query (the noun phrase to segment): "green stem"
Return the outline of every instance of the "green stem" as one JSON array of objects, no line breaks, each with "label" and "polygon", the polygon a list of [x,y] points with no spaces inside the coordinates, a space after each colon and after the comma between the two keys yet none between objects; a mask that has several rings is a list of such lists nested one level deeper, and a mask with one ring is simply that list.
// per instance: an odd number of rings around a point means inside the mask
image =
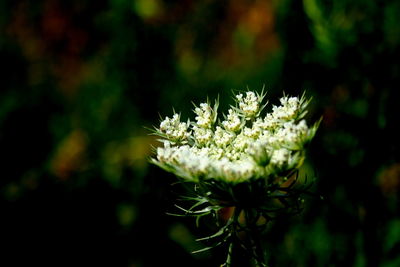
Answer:
[{"label": "green stem", "polygon": [[245,211],[246,224],[247,233],[250,241],[251,250],[253,255],[252,255],[256,266],[260,267],[264,267],[267,266],[265,262],[265,255],[261,244],[259,227],[258,229],[257,224],[257,222],[260,216],[259,215],[257,211],[253,209],[250,209]]},{"label": "green stem", "polygon": [[227,258],[226,263],[225,263],[227,267],[230,267],[232,263],[232,257],[233,247],[233,243],[232,241],[229,245],[229,248]]},{"label": "green stem", "polygon": [[[257,222],[260,216],[258,212],[254,209],[244,209],[235,207],[234,213],[230,219],[230,223],[229,236],[228,240],[229,244],[228,254],[224,265],[222,266],[229,267],[234,267],[240,265],[243,259],[240,258],[241,245],[247,247],[247,251],[250,255],[249,260],[254,262],[254,266],[261,267],[266,267],[265,259],[263,250],[261,245],[260,234],[259,228],[257,226]],[[249,241],[247,244],[241,239],[240,241],[239,232],[244,230]],[[242,211],[243,211],[245,218],[245,227],[242,226],[239,221],[239,218]],[[235,255],[238,251],[240,254]]]},{"label": "green stem", "polygon": [[234,248],[237,236],[237,231],[239,223],[238,220],[239,220],[239,216],[242,210],[236,207],[235,206],[233,215],[230,220],[232,220],[230,228],[229,239],[229,246],[227,258],[225,263],[223,266],[229,267],[233,267],[234,261],[235,260],[231,260],[234,258],[233,252],[234,254]]}]

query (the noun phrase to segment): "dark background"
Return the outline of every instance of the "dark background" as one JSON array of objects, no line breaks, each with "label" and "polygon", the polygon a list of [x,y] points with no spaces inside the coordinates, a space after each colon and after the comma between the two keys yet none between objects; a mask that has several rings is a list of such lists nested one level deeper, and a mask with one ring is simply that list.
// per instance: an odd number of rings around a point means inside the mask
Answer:
[{"label": "dark background", "polygon": [[399,211],[400,169],[399,113],[400,87],[400,1],[294,0],[275,1],[225,0],[179,1],[157,0],[71,0],[14,1],[4,0],[0,3],[0,216],[0,265],[5,266],[168,266],[217,266],[225,259],[224,248],[193,256],[190,252],[204,245],[193,240],[215,230],[208,221],[196,229],[194,219],[167,216],[181,189],[171,185],[177,179],[147,163],[157,142],[144,127],[158,125],[160,116],[172,115],[172,107],[182,112],[182,118],[193,117],[191,101],[197,103],[220,96],[222,111],[231,101],[231,91],[249,88],[258,91],[265,85],[271,103],[276,104],[283,91],[292,95],[300,95],[305,89],[313,99],[309,114],[310,121],[325,117],[311,146],[304,171],[315,174],[316,182],[313,190],[325,198],[310,198],[302,215],[275,222],[264,237],[269,263],[273,266],[400,266],[400,222]]}]

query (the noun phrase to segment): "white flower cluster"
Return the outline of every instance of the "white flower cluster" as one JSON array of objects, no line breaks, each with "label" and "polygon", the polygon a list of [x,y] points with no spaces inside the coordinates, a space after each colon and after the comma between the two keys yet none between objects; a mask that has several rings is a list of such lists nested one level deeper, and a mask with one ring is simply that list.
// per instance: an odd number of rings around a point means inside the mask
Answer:
[{"label": "white flower cluster", "polygon": [[258,97],[254,92],[248,91],[250,92],[246,92],[246,96],[244,99],[242,94],[240,94],[236,96],[238,101],[239,101],[239,107],[248,118],[254,117],[260,109],[260,105],[262,98]]},{"label": "white flower cluster", "polygon": [[273,109],[273,114],[272,114],[275,119],[284,120],[289,120],[294,117],[299,110],[300,104],[300,100],[296,97],[290,97],[285,96],[280,99],[281,105],[282,106],[274,106]]},{"label": "white flower cluster", "polygon": [[305,113],[308,102],[305,98],[289,97],[285,96],[280,99],[281,106],[272,106],[272,112],[261,116],[263,108],[262,101],[265,95],[247,91],[245,98],[242,94],[236,95],[236,106],[232,106],[222,122],[217,122],[217,101],[213,108],[207,103],[203,103],[194,109],[196,122],[180,122],[180,116],[175,113],[171,119],[167,117],[161,124],[157,132],[161,136],[164,146],[157,149],[157,159],[151,160],[156,164],[169,171],[187,180],[196,181],[203,179],[215,179],[235,183],[258,178],[275,176],[298,168],[304,160],[304,147],[313,137],[318,126],[318,122],[310,128],[302,118]]},{"label": "white flower cluster", "polygon": [[200,108],[198,107],[195,108],[196,117],[197,125],[200,127],[205,128],[209,128],[212,126],[213,120],[213,111],[211,107],[206,103],[202,103],[201,105],[200,103]]},{"label": "white flower cluster", "polygon": [[229,109],[227,117],[227,120],[223,121],[222,124],[226,130],[233,132],[237,132],[239,130],[242,123],[241,118],[240,120],[239,114],[232,109]]},{"label": "white flower cluster", "polygon": [[172,118],[166,117],[166,119],[160,123],[160,133],[162,133],[167,139],[173,143],[182,142],[186,141],[190,136],[190,132],[188,132],[189,124],[190,123],[180,122],[180,118],[179,114],[174,114]]}]

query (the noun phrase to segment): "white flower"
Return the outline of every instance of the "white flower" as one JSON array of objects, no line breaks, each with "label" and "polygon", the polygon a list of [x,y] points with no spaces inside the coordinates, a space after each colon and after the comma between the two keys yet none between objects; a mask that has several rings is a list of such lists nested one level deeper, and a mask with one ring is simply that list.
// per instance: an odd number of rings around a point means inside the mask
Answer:
[{"label": "white flower", "polygon": [[227,120],[223,121],[222,124],[226,130],[234,132],[236,132],[240,129],[241,125],[242,124],[238,113],[231,109],[229,109],[227,117]]},{"label": "white flower", "polygon": [[262,123],[263,128],[269,130],[273,130],[278,127],[280,123],[279,119],[276,119],[274,115],[270,113],[268,113],[264,119],[263,124]]},{"label": "white flower", "polygon": [[251,138],[256,139],[258,138],[263,131],[264,124],[263,120],[258,118],[257,120],[253,122],[253,124],[251,128],[247,127],[246,126],[243,130],[244,135]]},{"label": "white flower", "polygon": [[246,151],[259,165],[264,166],[269,163],[270,159],[271,159],[272,149],[269,145],[268,141],[265,139],[261,139],[249,144],[249,146],[246,150]]},{"label": "white flower", "polygon": [[198,126],[202,127],[203,128],[209,128],[212,126],[213,122],[213,111],[209,104],[207,103],[201,103],[200,106],[195,108],[195,112],[197,116],[195,118]]},{"label": "white flower", "polygon": [[281,128],[276,132],[275,137],[276,135],[276,140],[282,144],[285,144],[286,146],[295,145],[300,145],[301,146],[307,136],[308,132],[308,128],[306,124],[305,120],[303,120],[296,124],[292,121],[284,123],[282,128]]},{"label": "white flower", "polygon": [[256,167],[252,161],[247,160],[232,162],[225,158],[221,160],[214,163],[213,166],[216,177],[222,180],[230,182],[239,182],[244,181],[254,176],[255,174]]},{"label": "white flower", "polygon": [[305,120],[297,121],[305,111],[308,102],[300,101],[295,97],[281,97],[281,106],[273,106],[272,112],[260,117],[261,101],[263,97],[252,92],[247,92],[245,97],[241,94],[237,96],[239,109],[229,109],[224,121],[218,126],[213,125],[218,115],[208,104],[203,103],[195,109],[197,123],[192,124],[192,131],[189,131],[189,123],[180,122],[180,115],[174,114],[172,118],[166,118],[160,125],[159,133],[165,146],[157,148],[157,160],[152,160],[157,164],[185,179],[196,181],[200,179],[218,179],[233,183],[237,183],[253,178],[266,177],[299,167],[304,159],[304,144],[313,138],[318,124],[309,129]]},{"label": "white flower", "polygon": [[287,96],[280,98],[281,106],[273,106],[273,117],[278,120],[288,120],[293,119],[298,112],[299,112],[300,104],[300,100],[296,97],[292,97],[288,98]]},{"label": "white flower", "polygon": [[282,167],[288,163],[290,156],[290,151],[284,148],[283,148],[273,151],[270,163],[279,167]]},{"label": "white flower", "polygon": [[164,147],[158,147],[157,150],[157,159],[161,162],[165,162],[169,161],[172,156],[173,152],[173,149],[171,149],[170,144],[169,142],[164,142]]},{"label": "white flower", "polygon": [[247,118],[250,118],[255,116],[258,112],[260,108],[260,104],[261,100],[255,93],[250,91],[251,92],[246,92],[246,96],[247,97],[243,98],[243,94],[240,94],[235,97],[237,98],[239,105],[239,107]]},{"label": "white flower", "polygon": [[233,140],[235,136],[231,133],[222,129],[221,127],[217,126],[216,129],[214,136],[214,140],[215,144],[219,147],[224,147],[228,145]]},{"label": "white flower", "polygon": [[244,133],[239,133],[241,134],[237,135],[235,139],[232,143],[232,145],[235,150],[240,152],[245,150],[247,147],[250,140],[247,136],[244,135]]},{"label": "white flower", "polygon": [[211,129],[201,128],[194,126],[193,128],[194,132],[194,136],[199,145],[206,145],[211,141],[213,136],[213,132]]},{"label": "white flower", "polygon": [[189,147],[185,147],[180,153],[179,164],[186,172],[192,176],[196,176],[203,175],[206,171],[210,164],[209,162],[209,158],[200,154],[194,153],[193,152]]},{"label": "white flower", "polygon": [[191,135],[188,131],[189,123],[181,122],[180,121],[180,117],[178,114],[174,114],[172,118],[166,117],[165,120],[161,122],[160,127],[160,132],[166,135],[167,138],[174,142],[177,142],[185,140]]}]

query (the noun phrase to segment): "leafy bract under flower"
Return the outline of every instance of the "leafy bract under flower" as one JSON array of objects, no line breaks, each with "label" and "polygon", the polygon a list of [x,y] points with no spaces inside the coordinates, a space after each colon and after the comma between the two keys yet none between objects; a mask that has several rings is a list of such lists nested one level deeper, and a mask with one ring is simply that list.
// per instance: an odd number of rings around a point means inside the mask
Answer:
[{"label": "leafy bract under flower", "polygon": [[304,94],[301,98],[284,96],[280,100],[280,106],[272,106],[272,112],[262,115],[264,94],[259,94],[250,91],[236,96],[236,104],[229,109],[227,114],[219,117],[224,119],[222,122],[218,121],[218,100],[213,107],[208,103],[201,103],[194,111],[196,115],[195,122],[181,122],[179,114],[174,114],[172,118],[166,117],[155,131],[162,139],[163,146],[157,148],[157,156],[152,162],[186,180],[196,182],[206,179],[213,179],[231,183],[238,183],[254,179],[278,177],[297,169],[304,162],[304,147],[314,136],[319,122],[309,128],[304,118],[309,100],[305,99]]}]

